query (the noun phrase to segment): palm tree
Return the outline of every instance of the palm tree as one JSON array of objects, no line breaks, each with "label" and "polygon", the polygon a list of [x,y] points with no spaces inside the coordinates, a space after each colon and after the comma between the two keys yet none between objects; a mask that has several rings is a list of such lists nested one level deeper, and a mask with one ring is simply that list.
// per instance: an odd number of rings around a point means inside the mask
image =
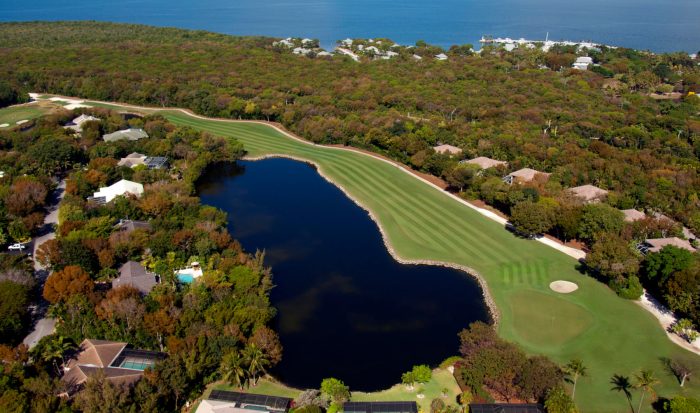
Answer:
[{"label": "palm tree", "polygon": [[243,354],[248,366],[248,372],[252,378],[252,384],[254,387],[257,383],[257,375],[261,372],[265,372],[265,369],[270,363],[267,357],[260,347],[254,344],[249,344],[244,350]]},{"label": "palm tree", "polygon": [[246,382],[246,376],[247,372],[244,366],[244,361],[239,352],[233,351],[226,354],[222,359],[220,367],[224,380],[225,380],[231,384],[236,386],[241,390]]},{"label": "palm tree", "polygon": [[652,397],[655,393],[653,386],[660,383],[660,382],[654,375],[653,371],[649,370],[643,370],[635,376],[636,380],[636,388],[642,389],[639,406],[637,413],[640,413],[645,393],[649,393]]},{"label": "palm tree", "polygon": [[580,359],[572,359],[564,368],[565,372],[570,378],[573,384],[572,395],[572,400],[576,399],[575,398],[577,381],[579,377],[585,377],[587,374],[587,368]]},{"label": "palm tree", "polygon": [[64,354],[75,347],[71,341],[62,336],[58,336],[56,339],[48,342],[41,351],[41,356],[42,360],[48,363],[52,363],[55,369],[57,375],[60,375],[60,369],[57,360],[60,359],[63,365],[65,363]]},{"label": "palm tree", "polygon": [[627,399],[630,406],[630,409],[633,413],[634,411],[631,400],[631,394],[630,390],[632,387],[629,377],[616,374],[611,378],[611,384],[614,386],[610,389],[612,390],[624,393]]}]

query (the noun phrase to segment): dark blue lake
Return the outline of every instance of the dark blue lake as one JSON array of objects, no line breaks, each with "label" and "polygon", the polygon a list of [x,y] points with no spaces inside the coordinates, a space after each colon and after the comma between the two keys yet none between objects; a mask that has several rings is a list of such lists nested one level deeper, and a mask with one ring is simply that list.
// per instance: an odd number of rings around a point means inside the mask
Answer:
[{"label": "dark blue lake", "polygon": [[457,333],[471,322],[488,318],[478,283],[465,273],[447,268],[398,264],[387,252],[376,224],[336,187],[323,179],[312,166],[287,159],[271,159],[257,162],[242,162],[208,171],[198,186],[202,202],[228,211],[230,230],[248,251],[267,250],[266,263],[272,266],[275,285],[270,298],[279,311],[275,321],[284,349],[283,362],[272,372],[285,383],[300,388],[318,388],[322,379],[331,376],[342,379],[354,390],[376,390],[386,388],[400,381],[401,374],[416,364],[436,364],[458,351]]},{"label": "dark blue lake", "polygon": [[596,42],[661,52],[682,50],[695,53],[700,49],[700,0],[598,0],[576,1],[548,0],[432,0],[197,0],[130,0],[122,1],[100,0],[1,0],[0,21],[57,20],[95,20],[138,23],[205,30],[240,35],[294,36],[319,38],[326,47],[333,45],[336,40],[352,37],[389,37],[402,44],[413,44],[420,39],[442,46],[476,42],[484,33],[503,37],[543,39],[548,31],[552,40],[592,40]]}]

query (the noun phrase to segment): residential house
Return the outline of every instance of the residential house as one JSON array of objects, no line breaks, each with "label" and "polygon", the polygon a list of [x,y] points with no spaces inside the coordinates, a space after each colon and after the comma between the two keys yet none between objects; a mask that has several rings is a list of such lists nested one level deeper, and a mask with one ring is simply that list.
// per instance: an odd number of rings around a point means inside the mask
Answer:
[{"label": "residential house", "polygon": [[643,254],[659,252],[666,246],[673,246],[693,252],[698,251],[690,243],[689,241],[674,237],[667,238],[647,239],[643,242],[638,245],[637,248]]},{"label": "residential house", "polygon": [[158,284],[159,280],[157,275],[146,270],[141,264],[134,261],[129,261],[122,265],[119,270],[120,275],[112,281],[112,288],[116,288],[127,285],[131,286],[139,290],[142,294],[147,295]]},{"label": "residential house", "polygon": [[293,400],[288,398],[258,394],[218,390],[213,390],[207,399],[201,401],[195,413],[287,413]]},{"label": "residential house", "polygon": [[418,413],[418,408],[416,402],[412,401],[374,401],[372,402],[345,402],[343,405],[343,412],[346,413]]},{"label": "residential house", "polygon": [[145,369],[153,366],[156,362],[165,358],[166,354],[152,351],[129,349],[127,343],[90,339],[85,339],[79,347],[79,353],[64,366],[64,374],[61,379],[67,389],[64,395],[69,396],[78,391],[91,375],[102,372],[107,380],[118,385],[131,385],[137,382],[143,375]]},{"label": "residential house", "polygon": [[83,114],[79,116],[74,119],[69,123],[64,126],[65,129],[70,129],[78,133],[82,133],[82,125],[87,122],[92,121],[100,121],[100,119],[95,117]]},{"label": "residential house", "polygon": [[137,141],[144,138],[148,138],[148,134],[142,129],[131,128],[124,130],[118,131],[113,133],[104,135],[102,139],[106,142],[113,142],[121,140]]},{"label": "residential house", "polygon": [[134,152],[121,159],[118,163],[118,166],[123,166],[133,168],[140,165],[144,165],[149,169],[162,169],[168,166],[168,157],[151,157],[138,153]]},{"label": "residential house", "polygon": [[592,185],[583,185],[578,187],[569,188],[567,191],[585,203],[592,203],[599,202],[606,198],[609,192],[609,191],[600,188]]},{"label": "residential house", "polygon": [[576,59],[572,66],[574,69],[583,70],[587,70],[589,66],[593,64],[593,60],[591,57],[585,56],[581,56]]},{"label": "residential house", "polygon": [[443,61],[448,60],[448,56],[446,54],[442,53],[435,55],[435,59],[440,60],[438,61]]},{"label": "residential house", "polygon": [[514,183],[527,183],[533,181],[536,177],[541,176],[544,180],[548,180],[548,179],[551,174],[542,172],[529,168],[523,168],[506,175],[503,179],[504,182],[510,185]]},{"label": "residential house", "polygon": [[117,165],[119,166],[123,166],[131,168],[144,164],[147,157],[148,156],[135,152],[130,154],[123,158],[121,158]]},{"label": "residential house", "polygon": [[101,187],[99,191],[94,193],[93,197],[87,199],[101,204],[108,203],[118,196],[130,194],[139,197],[144,193],[144,189],[142,184],[122,179],[116,183],[108,187]]},{"label": "residential house", "polygon": [[518,404],[495,403],[491,404],[469,404],[469,413],[544,413],[546,412],[543,406],[538,404]]},{"label": "residential house", "polygon": [[452,145],[447,144],[443,144],[433,147],[433,148],[437,153],[450,155],[459,155],[462,153],[462,149]]},{"label": "residential house", "polygon": [[460,163],[469,164],[473,164],[478,166],[482,169],[487,169],[495,167],[504,166],[504,167],[508,165],[508,163],[504,161],[501,161],[481,156],[473,159],[460,161]]},{"label": "residential house", "polygon": [[151,226],[149,222],[144,221],[128,220],[120,220],[116,226],[119,230],[123,232],[130,233],[136,230],[140,230],[149,231],[151,230]]},{"label": "residential house", "polygon": [[643,212],[639,211],[635,209],[627,209],[620,211],[623,213],[625,222],[635,222],[646,218],[646,214]]}]

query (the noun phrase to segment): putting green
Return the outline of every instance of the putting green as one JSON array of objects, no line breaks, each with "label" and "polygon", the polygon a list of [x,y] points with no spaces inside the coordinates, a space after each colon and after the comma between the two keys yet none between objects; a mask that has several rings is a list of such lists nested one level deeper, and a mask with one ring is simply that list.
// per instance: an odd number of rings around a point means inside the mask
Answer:
[{"label": "putting green", "polygon": [[509,294],[509,304],[518,310],[513,311],[514,327],[514,333],[523,341],[534,347],[545,348],[549,347],[556,348],[565,345],[585,332],[593,323],[593,316],[588,310],[576,304],[561,299],[555,296],[536,291],[522,290]]},{"label": "putting green", "polygon": [[[625,397],[610,390],[610,379],[615,373],[632,376],[641,369],[652,369],[662,382],[655,388],[660,396],[669,397],[679,393],[700,395],[700,380],[693,380],[682,389],[661,361],[666,358],[683,360],[700,372],[700,357],[678,347],[668,339],[655,318],[634,303],[617,297],[607,286],[575,270],[576,260],[540,243],[517,238],[495,222],[392,164],[358,152],[309,144],[291,138],[268,125],[197,118],[179,111],[158,111],[175,124],[188,126],[220,136],[236,138],[243,143],[250,156],[285,155],[315,163],[322,174],[344,189],[346,193],[370,211],[381,224],[387,239],[401,258],[450,262],[472,268],[483,277],[501,314],[498,332],[504,338],[517,343],[530,353],[547,355],[562,364],[574,358],[583,359],[590,376],[578,382],[576,400],[582,412],[624,412],[628,407]],[[557,280],[573,281],[580,287],[575,293],[554,295],[548,284]],[[551,325],[543,314],[553,314],[565,320],[581,319],[569,325],[558,321]],[[432,279],[425,282],[440,283],[440,279]]]},{"label": "putting green", "polygon": [[15,126],[17,121],[28,120],[40,117],[48,111],[48,109],[34,105],[23,105],[21,106],[12,106],[0,109],[0,124],[9,124],[9,127]]}]

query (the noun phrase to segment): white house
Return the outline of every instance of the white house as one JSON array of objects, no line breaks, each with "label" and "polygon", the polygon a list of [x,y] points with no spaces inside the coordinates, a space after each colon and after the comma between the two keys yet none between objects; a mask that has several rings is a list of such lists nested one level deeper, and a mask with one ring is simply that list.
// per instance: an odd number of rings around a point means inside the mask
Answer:
[{"label": "white house", "polygon": [[591,57],[585,56],[580,56],[582,57],[578,57],[572,66],[574,69],[583,70],[587,70],[589,66],[593,64],[593,60]]},{"label": "white house", "polygon": [[78,133],[82,132],[82,126],[85,122],[92,121],[100,121],[100,119],[95,117],[83,114],[79,116],[74,119],[69,123],[64,126],[65,129],[70,129]]},{"label": "white house", "polygon": [[130,128],[131,129],[122,130],[109,134],[103,135],[103,140],[106,142],[112,142],[122,140],[136,141],[144,138],[148,138],[148,134],[142,129]]},{"label": "white house", "polygon": [[442,61],[444,61],[448,59],[448,56],[443,53],[441,53],[437,55],[436,54],[435,59]]},{"label": "white house", "polygon": [[109,203],[118,196],[129,194],[139,197],[144,193],[144,188],[142,184],[123,179],[108,187],[101,187],[99,191],[94,193],[93,199],[99,202]]}]

